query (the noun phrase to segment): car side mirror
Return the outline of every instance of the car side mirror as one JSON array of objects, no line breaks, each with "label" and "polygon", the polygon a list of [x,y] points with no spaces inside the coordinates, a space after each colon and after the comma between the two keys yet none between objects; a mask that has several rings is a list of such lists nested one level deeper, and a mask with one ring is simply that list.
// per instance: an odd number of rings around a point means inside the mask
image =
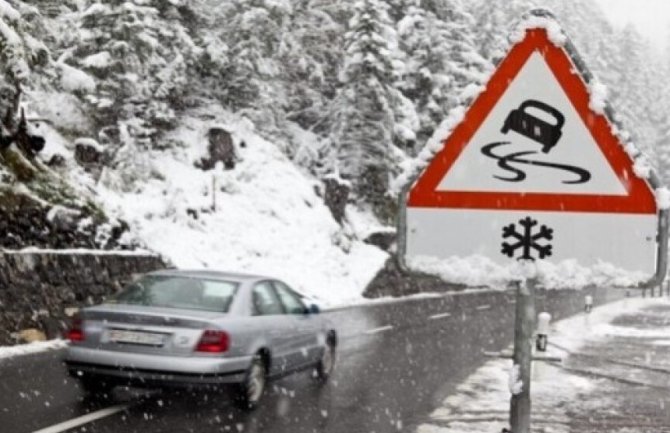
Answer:
[{"label": "car side mirror", "polygon": [[308,314],[318,314],[320,313],[320,309],[318,305],[315,304],[311,304],[307,309]]}]

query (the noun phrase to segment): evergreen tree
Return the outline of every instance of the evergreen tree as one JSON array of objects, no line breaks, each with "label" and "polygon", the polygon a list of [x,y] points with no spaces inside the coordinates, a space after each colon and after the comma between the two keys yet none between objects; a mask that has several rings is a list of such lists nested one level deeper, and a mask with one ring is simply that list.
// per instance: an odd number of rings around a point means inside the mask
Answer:
[{"label": "evergreen tree", "polygon": [[40,13],[37,8],[30,6],[23,2],[13,2],[14,7],[4,1],[0,10],[0,24],[2,28],[0,35],[0,85],[14,87],[26,84],[33,69],[47,66],[49,60],[49,52],[43,42],[34,36],[42,33],[44,29]]},{"label": "evergreen tree", "polygon": [[[118,121],[129,121],[130,134],[146,146],[150,146],[158,128],[167,128],[175,124],[175,109],[181,108],[191,81],[193,68],[199,51],[182,22],[186,21],[182,15],[187,9],[181,1],[164,2],[160,0],[112,0],[101,3],[97,2],[90,4],[80,15],[76,38],[67,42],[71,44],[63,49],[59,62],[64,84],[75,79],[85,84],[67,88],[82,97],[90,106],[99,126],[117,128]],[[86,80],[93,80],[89,85]]]},{"label": "evergreen tree", "polygon": [[358,0],[354,6],[354,15],[351,20],[349,30],[345,35],[345,56],[343,69],[340,77],[343,85],[338,94],[336,102],[336,121],[333,133],[333,142],[338,150],[339,170],[344,177],[353,181],[355,189],[360,195],[368,200],[378,212],[382,212],[392,170],[391,163],[391,149],[394,115],[392,105],[396,94],[392,84],[396,75],[391,57],[390,44],[394,36],[386,5],[378,0]]},{"label": "evergreen tree", "polygon": [[[451,2],[448,6],[442,5],[433,12],[419,7],[411,7],[405,17],[399,24],[400,47],[406,54],[406,67],[404,77],[400,85],[404,95],[415,103],[420,119],[420,129],[418,133],[418,143],[424,143],[451,109],[468,102],[464,90],[470,86],[482,84],[486,70],[490,69],[490,64],[478,52],[472,35],[473,19],[458,2]],[[438,18],[437,12],[443,16]]]},{"label": "evergreen tree", "polygon": [[208,90],[212,93],[227,107],[235,111],[243,111],[256,122],[259,127],[267,132],[276,133],[283,120],[286,96],[279,80],[281,69],[275,58],[282,36],[292,12],[292,5],[288,2],[264,0],[235,0],[223,5],[218,14],[226,25],[221,27],[221,21],[211,24],[222,30],[208,41],[202,71],[207,78]]},{"label": "evergreen tree", "polygon": [[318,132],[326,131],[330,127],[329,108],[339,86],[337,75],[341,61],[340,49],[344,32],[342,26],[323,10],[323,6],[313,0],[305,0],[296,4],[290,18],[282,30],[277,57],[278,63],[282,65],[280,78],[286,87],[286,98],[285,105],[288,119],[296,122],[305,129],[314,129]]}]

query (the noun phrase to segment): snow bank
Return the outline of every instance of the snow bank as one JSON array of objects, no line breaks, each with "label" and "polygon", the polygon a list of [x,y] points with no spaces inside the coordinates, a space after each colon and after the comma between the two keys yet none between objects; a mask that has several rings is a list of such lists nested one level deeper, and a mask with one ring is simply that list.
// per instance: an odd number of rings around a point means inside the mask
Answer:
[{"label": "snow bank", "polygon": [[[194,164],[205,152],[207,145],[206,132],[213,122],[199,118],[196,114],[184,119],[180,128],[169,139],[184,146],[150,155],[150,178],[128,193],[120,193],[99,184],[98,190],[108,212],[127,221],[133,232],[147,247],[171,260],[178,268],[199,268],[256,273],[277,277],[302,292],[321,301],[326,306],[340,305],[361,300],[364,289],[389,257],[386,253],[359,240],[350,228],[344,229],[336,223],[316,191],[317,181],[301,172],[271,143],[257,136],[250,123],[219,113],[227,119],[223,126],[232,133],[240,159],[233,170],[224,171],[221,166],[209,171],[196,170]],[[359,215],[361,211],[349,207],[347,215]],[[360,216],[355,219],[359,225],[370,218]]]},{"label": "snow bank", "polygon": [[60,349],[67,347],[67,343],[65,340],[57,339],[56,340],[42,341],[19,345],[11,346],[0,346],[0,360],[17,356],[25,355]]},{"label": "snow bank", "polygon": [[591,267],[580,266],[575,260],[565,260],[558,263],[540,262],[526,264],[519,262],[513,262],[509,265],[501,265],[479,254],[466,257],[453,257],[446,259],[424,256],[416,256],[408,259],[407,266],[412,270],[437,276],[449,283],[461,284],[473,287],[485,286],[497,289],[504,289],[511,283],[517,281],[523,281],[528,278],[536,278],[541,286],[548,289],[580,289],[591,286],[603,286],[626,287],[635,286],[645,281],[649,276],[641,272],[630,272],[622,270],[610,264],[601,262]]},{"label": "snow bank", "polygon": [[[651,298],[627,298],[607,305],[594,308],[590,314],[579,315],[556,322],[551,326],[550,341],[572,352],[579,350],[590,341],[617,335],[622,336],[628,336],[658,338],[659,328],[654,328],[646,330],[614,326],[610,324],[616,317],[625,314],[632,314],[647,307],[668,301]],[[662,337],[667,337],[668,329]]]}]

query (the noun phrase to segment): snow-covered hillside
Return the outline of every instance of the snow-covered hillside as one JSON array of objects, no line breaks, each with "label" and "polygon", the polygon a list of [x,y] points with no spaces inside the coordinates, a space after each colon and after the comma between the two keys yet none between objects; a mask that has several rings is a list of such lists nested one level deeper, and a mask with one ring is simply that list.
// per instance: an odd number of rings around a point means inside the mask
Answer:
[{"label": "snow-covered hillside", "polygon": [[[145,162],[149,178],[130,192],[119,192],[103,184],[115,184],[112,171],[96,189],[107,211],[130,224],[132,234],[150,249],[163,255],[179,268],[204,268],[265,274],[281,278],[305,294],[310,295],[330,306],[358,300],[365,287],[389,256],[379,249],[363,243],[360,239],[376,228],[374,218],[352,207],[348,208],[348,218],[354,224],[342,227],[335,221],[319,195],[321,183],[302,172],[278,150],[277,146],[261,138],[254,132],[252,124],[220,110],[215,120],[203,120],[194,113],[184,118],[182,124],[170,137],[178,146],[170,150],[150,152]],[[194,165],[206,152],[206,130],[213,125],[219,125],[232,132],[238,147],[239,161],[233,170],[224,170],[221,165],[210,171],[197,170]],[[207,107],[210,114],[216,107]]]}]

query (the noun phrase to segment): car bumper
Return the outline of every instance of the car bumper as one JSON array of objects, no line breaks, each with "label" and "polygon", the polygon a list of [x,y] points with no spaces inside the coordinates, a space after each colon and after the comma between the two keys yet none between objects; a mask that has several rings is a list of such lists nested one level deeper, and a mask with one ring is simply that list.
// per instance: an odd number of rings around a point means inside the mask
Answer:
[{"label": "car bumper", "polygon": [[70,374],[74,377],[93,376],[102,376],[116,379],[120,382],[135,384],[196,385],[206,385],[242,382],[247,369],[253,357],[249,356],[231,358],[211,357],[181,357],[128,353],[70,346],[64,361]]}]

